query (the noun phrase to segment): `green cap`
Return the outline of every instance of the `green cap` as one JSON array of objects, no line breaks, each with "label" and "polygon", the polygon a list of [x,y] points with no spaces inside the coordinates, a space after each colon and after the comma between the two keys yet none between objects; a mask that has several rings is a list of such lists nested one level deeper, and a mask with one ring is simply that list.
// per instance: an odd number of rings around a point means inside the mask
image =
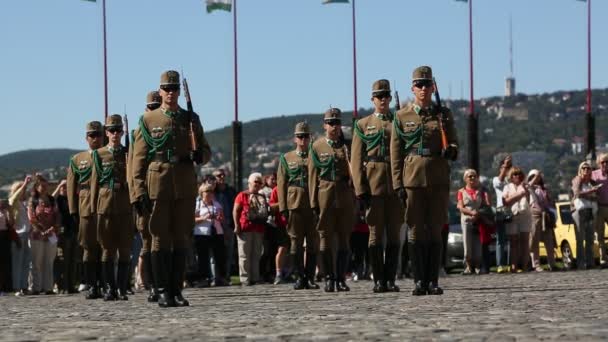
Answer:
[{"label": "green cap", "polygon": [[164,72],[161,74],[160,82],[160,86],[176,86],[174,85],[180,86],[180,76],[178,72],[173,70],[169,70]]},{"label": "green cap", "polygon": [[296,124],[294,132],[294,135],[303,134],[310,134],[310,130],[309,125],[307,122],[300,122]]},{"label": "green cap", "polygon": [[97,121],[92,121],[86,124],[86,133],[93,132],[103,132],[103,126],[101,122]]},{"label": "green cap", "polygon": [[414,69],[412,76],[412,80],[413,82],[423,80],[431,80],[433,79],[431,67],[427,66],[421,66]]},{"label": "green cap", "polygon": [[109,116],[108,116],[106,120],[106,124],[105,126],[106,128],[115,127],[123,127],[122,116],[118,114],[113,114]]},{"label": "green cap", "polygon": [[372,96],[373,96],[384,93],[391,93],[390,84],[388,80],[384,79],[380,79],[380,80],[375,81],[372,86]]},{"label": "green cap", "polygon": [[158,91],[151,91],[147,94],[146,101],[146,105],[157,104],[161,104],[162,101],[160,95]]},{"label": "green cap", "polygon": [[335,120],[341,120],[341,110],[337,108],[330,108],[325,112],[324,117],[324,121]]}]

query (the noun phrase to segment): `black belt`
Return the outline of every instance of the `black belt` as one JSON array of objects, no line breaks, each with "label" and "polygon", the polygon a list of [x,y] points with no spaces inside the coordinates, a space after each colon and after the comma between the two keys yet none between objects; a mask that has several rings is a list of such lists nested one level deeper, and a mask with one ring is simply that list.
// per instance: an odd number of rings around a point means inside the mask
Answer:
[{"label": "black belt", "polygon": [[387,156],[368,156],[366,160],[367,160],[367,162],[386,163],[390,163],[390,158]]},{"label": "black belt", "polygon": [[110,183],[105,183],[100,185],[101,188],[104,188],[116,190],[124,189],[125,187],[125,185],[119,182],[114,182],[112,186],[111,187]]},{"label": "black belt", "polygon": [[307,185],[302,185],[298,183],[290,183],[289,182],[288,187],[295,187],[302,188],[306,189],[307,187]]},{"label": "black belt", "polygon": [[350,177],[348,176],[343,176],[341,177],[336,177],[336,179],[332,180],[333,179],[320,178],[323,180],[331,182],[340,182],[340,181],[344,182],[348,182],[350,181]]},{"label": "black belt", "polygon": [[167,158],[166,153],[161,153],[163,154],[157,154],[152,157],[151,161],[157,162],[174,164],[181,163],[190,163],[194,162],[189,158],[191,157],[184,157],[172,156],[171,158]]},{"label": "black belt", "polygon": [[418,148],[413,148],[415,149],[411,149],[408,153],[408,155],[414,155],[418,156],[431,157],[435,156],[438,157],[442,155],[440,154],[442,153],[438,152],[433,153],[430,149],[426,148],[423,148],[419,150]]},{"label": "black belt", "polygon": [[87,184],[88,185],[79,185],[79,190],[89,190],[90,188],[91,187]]}]

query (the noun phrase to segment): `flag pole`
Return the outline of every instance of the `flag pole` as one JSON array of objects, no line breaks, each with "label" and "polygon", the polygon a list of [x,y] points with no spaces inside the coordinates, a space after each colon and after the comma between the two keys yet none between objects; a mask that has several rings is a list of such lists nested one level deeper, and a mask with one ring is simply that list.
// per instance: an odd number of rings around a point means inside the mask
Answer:
[{"label": "flag pole", "polygon": [[356,47],[356,15],[355,0],[352,0],[352,28],[353,50],[353,79],[354,103],[353,118],[357,118],[358,115],[357,112],[358,105],[357,100],[357,70]]},{"label": "flag pole", "polygon": [[108,88],[107,65],[107,50],[106,27],[106,0],[103,0],[102,3],[103,11],[102,9],[103,31],[103,52],[104,74],[104,123],[108,116]]},{"label": "flag pole", "polygon": [[468,0],[469,10],[469,45],[470,91],[469,115],[467,124],[468,132],[468,166],[473,169],[477,170],[479,173],[479,153],[478,130],[478,119],[475,112],[474,97],[474,77],[473,54],[473,41],[472,6],[473,0]]},{"label": "flag pole", "polygon": [[595,163],[596,151],[595,140],[595,118],[592,111],[592,102],[591,79],[591,0],[587,0],[587,51],[588,55],[587,62],[587,74],[588,78],[587,80],[586,111],[585,117],[586,125],[586,147],[587,159],[594,163]]},{"label": "flag pole", "polygon": [[233,30],[234,76],[234,120],[232,124],[233,134],[232,156],[233,178],[233,186],[239,192],[242,188],[243,171],[242,166],[242,125],[239,121],[238,108],[238,57],[237,49],[238,47],[237,34],[237,0],[233,0],[232,8],[233,14]]}]

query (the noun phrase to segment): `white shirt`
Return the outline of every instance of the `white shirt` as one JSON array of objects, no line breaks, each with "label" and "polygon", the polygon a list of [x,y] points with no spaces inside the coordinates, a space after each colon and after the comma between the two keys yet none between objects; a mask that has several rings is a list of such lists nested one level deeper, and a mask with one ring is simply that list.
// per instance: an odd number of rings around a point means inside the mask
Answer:
[{"label": "white shirt", "polygon": [[502,183],[497,175],[493,179],[493,187],[495,191],[496,197],[496,206],[498,207],[502,207],[503,205],[503,195],[504,187],[509,183],[507,179],[508,179],[506,176]]},{"label": "white shirt", "polygon": [[25,202],[21,201],[16,203],[18,212],[17,219],[15,223],[15,229],[16,233],[21,235],[26,234],[30,231],[31,224],[28,218],[27,209]]},{"label": "white shirt", "polygon": [[[222,205],[214,199],[212,204],[208,205],[205,204],[199,196],[196,202],[195,213],[195,217],[202,217],[210,214],[217,217],[217,216],[222,210]],[[215,219],[209,219],[195,224],[194,229],[194,235],[211,235],[211,230],[212,224],[216,231],[216,234],[221,235],[223,234],[223,228],[221,222]]]}]

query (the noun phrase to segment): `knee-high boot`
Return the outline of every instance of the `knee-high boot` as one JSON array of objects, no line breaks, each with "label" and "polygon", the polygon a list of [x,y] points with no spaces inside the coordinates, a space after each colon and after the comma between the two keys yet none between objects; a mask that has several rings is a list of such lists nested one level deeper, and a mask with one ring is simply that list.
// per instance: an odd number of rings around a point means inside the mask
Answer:
[{"label": "knee-high boot", "polygon": [[87,299],[97,299],[102,298],[100,289],[98,285],[97,274],[97,262],[88,261],[84,263],[84,272],[85,280],[89,288],[87,293],[85,297]]},{"label": "knee-high boot", "polygon": [[384,272],[383,249],[381,245],[375,245],[369,247],[369,254],[371,261],[373,277],[374,283],[373,292],[377,293],[381,293],[386,292],[386,281]]},{"label": "knee-high boot", "polygon": [[145,287],[149,289],[148,302],[157,302],[159,297],[158,290],[156,286],[156,282],[154,280],[153,270],[152,266],[151,257],[151,253],[147,252],[142,255],[143,263],[143,268],[142,272],[143,280]]},{"label": "knee-high boot", "polygon": [[114,269],[114,264],[113,260],[109,260],[102,263],[102,267],[103,279],[105,286],[106,291],[104,295],[104,301],[113,301],[117,299],[117,294],[116,279]]},{"label": "knee-high boot", "polygon": [[348,250],[339,250],[337,254],[337,278],[338,280],[336,286],[337,291],[350,291],[350,289],[346,283],[346,274],[349,262],[348,258],[349,254]]},{"label": "knee-high boot", "polygon": [[189,306],[189,301],[184,298],[182,294],[182,289],[184,278],[186,265],[187,251],[184,249],[174,249],[173,254],[173,262],[171,276],[171,284],[170,286],[172,295],[177,306]]},{"label": "knee-high boot", "polygon": [[306,289],[320,289],[319,285],[315,283],[315,275],[317,263],[316,251],[307,248],[306,253],[305,278],[306,276]]},{"label": "knee-high boot", "polygon": [[331,250],[326,250],[320,252],[322,260],[321,263],[322,267],[322,271],[325,277],[325,285],[324,292],[334,292],[336,287],[336,280],[333,269],[333,261],[332,254]]},{"label": "knee-high boot", "polygon": [[443,294],[443,290],[438,284],[438,279],[440,263],[441,252],[442,242],[432,242],[427,244],[428,248],[428,285],[428,294],[433,295],[439,295]]},{"label": "knee-high boot", "polygon": [[151,251],[151,261],[153,269],[154,278],[159,294],[158,305],[161,307],[175,307],[176,305],[174,297],[170,294],[169,287],[169,276],[171,268],[171,251],[163,249],[158,251]]},{"label": "knee-high boot", "polygon": [[425,277],[425,261],[426,257],[424,253],[424,246],[422,242],[412,241],[408,243],[409,255],[411,261],[412,271],[415,286],[412,292],[414,296],[426,295],[427,291],[427,283],[423,280],[427,277]]},{"label": "knee-high boot", "polygon": [[118,291],[117,300],[128,300],[127,291],[129,286],[130,270],[130,262],[119,262],[118,264],[117,279]]},{"label": "knee-high boot", "polygon": [[306,274],[304,270],[303,249],[302,247],[298,247],[295,254],[290,254],[291,264],[293,265],[296,277],[296,281],[294,285],[294,289],[297,290],[306,289]]},{"label": "knee-high boot", "polygon": [[386,253],[384,265],[385,277],[386,283],[386,287],[387,291],[392,292],[399,292],[400,288],[395,284],[396,274],[398,264],[399,250],[399,245],[389,244],[386,248]]}]

